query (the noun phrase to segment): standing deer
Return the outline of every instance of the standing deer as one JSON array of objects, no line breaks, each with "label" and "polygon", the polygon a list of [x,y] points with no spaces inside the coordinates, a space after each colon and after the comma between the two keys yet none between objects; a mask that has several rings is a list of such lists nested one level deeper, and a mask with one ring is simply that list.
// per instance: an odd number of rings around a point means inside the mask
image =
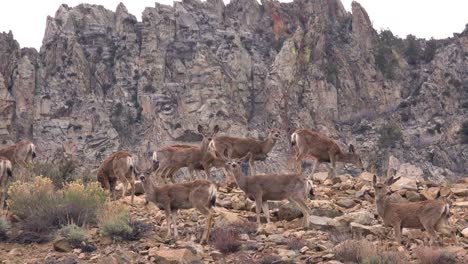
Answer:
[{"label": "standing deer", "polygon": [[291,136],[291,146],[296,149],[296,154],[295,156],[297,172],[301,173],[301,163],[303,158],[308,155],[314,156],[317,160],[313,163],[311,176],[312,176],[317,166],[324,162],[331,163],[333,172],[335,177],[337,176],[336,167],[336,162],[341,162],[353,164],[364,172],[364,167],[360,155],[356,154],[354,146],[350,144],[348,153],[343,153],[335,142],[327,137],[309,129],[297,129]]},{"label": "standing deer", "polygon": [[242,174],[241,169],[241,162],[244,161],[250,160],[252,154],[248,153],[245,157],[238,159],[231,159],[228,154],[228,150],[226,149],[224,154],[226,157],[226,164],[229,170],[234,176],[237,184],[240,189],[245,192],[249,199],[254,200],[256,204],[256,219],[258,224],[260,224],[260,215],[262,208],[268,223],[270,223],[268,200],[278,201],[287,199],[298,207],[303,214],[303,225],[305,229],[309,226],[309,210],[305,202],[305,199],[309,194],[314,195],[311,186],[306,178],[300,174],[272,174],[247,176]]},{"label": "standing deer", "polygon": [[379,183],[375,174],[373,177],[373,185],[375,193],[375,202],[379,216],[382,218],[385,224],[393,227],[396,240],[401,244],[401,234],[402,228],[422,229],[423,228],[428,232],[431,238],[431,244],[433,244],[437,238],[436,230],[447,235],[451,235],[455,243],[457,243],[457,239],[455,234],[448,225],[449,211],[449,205],[446,200],[429,200],[417,202],[410,202],[396,203],[388,201],[387,196],[389,192],[389,186],[398,180],[400,177],[396,178],[390,177],[383,183]]},{"label": "standing deer", "polygon": [[190,145],[180,144],[170,145],[162,148],[153,153],[153,163],[157,170],[156,174],[166,181],[168,177],[173,181],[173,176],[175,172],[184,167],[187,167],[190,175],[190,178],[193,179],[194,171],[202,167],[206,174],[206,178],[210,177],[210,171],[213,160],[208,155],[207,151],[209,142],[210,142],[215,134],[219,131],[219,125],[214,126],[213,131],[210,133],[204,129],[201,125],[198,125],[197,129],[203,138],[199,145]]},{"label": "standing deer", "polygon": [[[194,181],[181,183],[169,184],[159,187],[155,185],[151,178],[141,175],[140,180],[142,181],[146,197],[146,201],[152,202],[161,209],[165,211],[168,231],[168,236],[172,235],[175,240],[178,236],[177,225],[177,213],[179,209],[185,209],[196,208],[200,213],[204,215],[206,219],[205,228],[200,243],[203,244],[207,242],[213,220],[213,211],[212,207],[215,205],[217,193],[215,184],[207,180],[198,179]],[[171,221],[173,228],[173,233],[171,230]]]},{"label": "standing deer", "polygon": [[24,166],[31,162],[36,156],[36,150],[35,145],[31,141],[27,140],[21,140],[15,144],[2,149],[0,149],[0,155],[8,159],[13,165],[18,164]]},{"label": "standing deer", "polygon": [[217,137],[213,139],[210,143],[210,152],[216,157],[220,158],[222,154],[227,150],[229,157],[236,159],[244,157],[249,153],[251,153],[249,161],[251,175],[256,175],[255,162],[257,160],[265,160],[268,154],[272,149],[280,137],[280,131],[277,129],[271,129],[267,137],[263,140],[252,138],[247,138],[224,136]]},{"label": "standing deer", "polygon": [[11,161],[4,157],[0,157],[0,190],[1,194],[0,199],[0,209],[3,209],[5,198],[7,191],[7,185],[8,179],[13,177],[12,170],[12,166]]},{"label": "standing deer", "polygon": [[122,181],[123,187],[123,196],[125,196],[128,188],[129,183],[132,189],[131,202],[133,205],[135,189],[134,187],[135,181],[135,172],[134,161],[132,155],[127,151],[117,151],[105,159],[100,166],[97,173],[97,178],[100,183],[105,190],[109,190],[114,200],[116,199],[115,192],[115,188],[118,180]]}]

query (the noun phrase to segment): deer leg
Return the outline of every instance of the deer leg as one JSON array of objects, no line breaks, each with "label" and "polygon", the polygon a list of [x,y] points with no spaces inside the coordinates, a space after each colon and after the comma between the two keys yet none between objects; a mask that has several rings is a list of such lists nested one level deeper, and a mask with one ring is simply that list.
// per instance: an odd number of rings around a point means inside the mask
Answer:
[{"label": "deer leg", "polygon": [[430,237],[430,244],[432,247],[435,243],[438,237],[437,238],[437,234],[435,231],[435,227],[434,229],[435,224],[434,224],[432,219],[429,219],[421,221],[421,223],[427,232],[429,233]]},{"label": "deer leg", "polygon": [[190,181],[192,181],[194,178],[194,168],[191,164],[188,168],[189,173],[190,177]]},{"label": "deer leg", "polygon": [[135,182],[132,178],[132,180],[130,180],[131,190],[132,188],[131,198],[131,202],[132,206],[134,202],[135,190]]},{"label": "deer leg", "polygon": [[309,179],[313,179],[313,176],[315,171],[318,165],[319,167],[320,163],[317,159],[315,159],[312,166],[311,173]]},{"label": "deer leg", "polygon": [[174,239],[176,240],[178,236],[177,223],[177,210],[171,212],[171,218],[174,231]]},{"label": "deer leg", "polygon": [[123,191],[122,198],[125,198],[126,194],[127,196],[128,187],[128,183],[127,179],[122,179],[121,182],[122,180],[123,187]]},{"label": "deer leg", "polygon": [[262,209],[265,216],[267,220],[267,223],[271,223],[270,222],[269,210],[268,201],[263,201],[262,205]]},{"label": "deer leg", "polygon": [[333,175],[336,179],[337,176],[336,167],[336,159],[334,155],[330,154],[330,162],[332,167]]},{"label": "deer leg", "polygon": [[207,242],[211,227],[212,224],[213,214],[212,210],[208,209],[205,205],[196,205],[196,209],[205,216],[205,226],[200,242],[200,244],[204,244]]},{"label": "deer leg", "polygon": [[6,182],[4,187],[3,185],[3,187],[0,191],[1,192],[0,205],[0,209],[1,211],[4,207],[5,202],[6,186]]},{"label": "deer leg", "polygon": [[110,186],[110,190],[112,197],[112,198],[115,202],[116,198],[115,189],[116,185],[116,181],[115,180],[113,181],[109,181]]},{"label": "deer leg", "polygon": [[309,226],[309,209],[302,198],[298,198],[294,197],[296,198],[290,198],[289,201],[294,204],[300,209],[303,214],[303,226],[304,228],[308,228]]},{"label": "deer leg", "polygon": [[302,151],[299,148],[296,155],[296,169],[297,173],[302,173],[302,160],[305,156],[306,153]]},{"label": "deer leg", "polygon": [[394,227],[395,238],[399,245],[400,243],[401,245],[401,223],[399,222],[395,224]]},{"label": "deer leg", "polygon": [[250,175],[256,175],[255,161],[254,160],[253,156],[251,156],[251,158],[249,160],[250,171]]},{"label": "deer leg", "polygon": [[172,232],[171,229],[171,213],[170,206],[166,207],[165,206],[165,211],[167,227],[167,236],[168,238],[171,237]]},{"label": "deer leg", "polygon": [[261,225],[260,217],[262,202],[262,195],[261,194],[257,195],[257,196],[255,200],[256,204],[256,218],[257,224]]}]

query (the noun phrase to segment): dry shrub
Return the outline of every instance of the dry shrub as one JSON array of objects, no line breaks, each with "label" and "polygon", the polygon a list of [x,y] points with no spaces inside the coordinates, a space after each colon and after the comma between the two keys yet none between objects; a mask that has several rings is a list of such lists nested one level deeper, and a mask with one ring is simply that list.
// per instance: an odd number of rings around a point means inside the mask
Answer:
[{"label": "dry shrub", "polygon": [[96,250],[96,246],[93,244],[88,242],[88,236],[86,230],[74,224],[70,224],[61,228],[60,232],[61,234],[68,243],[74,248],[79,248],[84,252],[92,252]]},{"label": "dry shrub", "polygon": [[143,221],[139,220],[135,220],[131,219],[129,223],[130,228],[131,226],[132,232],[123,238],[126,240],[133,241],[138,240],[143,237],[144,234],[152,229],[152,226],[149,224]]},{"label": "dry shrub", "polygon": [[30,182],[16,182],[9,188],[8,193],[10,198],[8,204],[12,212],[23,220],[22,224],[24,229],[29,231],[41,233],[47,232],[55,228],[58,228],[71,222],[80,225],[97,223],[97,213],[104,204],[106,199],[105,192],[99,187],[97,183],[90,183],[87,187],[79,182],[74,182],[66,185],[62,191],[55,190],[54,185],[50,179],[37,176]]},{"label": "dry shrub", "polygon": [[377,254],[368,258],[363,262],[366,264],[394,264],[407,263],[407,259],[405,255],[401,252],[394,251],[390,251],[382,252],[379,250],[380,253]]},{"label": "dry shrub", "polygon": [[76,170],[79,166],[79,162],[75,160],[71,159],[63,159],[65,160],[60,160],[54,163],[48,162],[36,163],[30,164],[30,169],[31,173],[35,176],[43,176],[51,179],[55,186],[61,188],[66,184],[72,181],[77,180]]},{"label": "dry shrub", "polygon": [[9,223],[8,222],[4,217],[0,217],[0,241],[3,241],[7,239],[8,238],[7,233],[10,227]]},{"label": "dry shrub", "polygon": [[456,254],[445,250],[443,249],[439,249],[428,247],[421,247],[415,250],[416,254],[416,255],[418,259],[419,259],[421,264],[454,264],[459,263],[457,260]]},{"label": "dry shrub", "polygon": [[228,228],[231,229],[239,234],[244,234],[251,235],[256,233],[257,231],[257,225],[255,222],[243,221],[241,222],[237,222],[230,224]]},{"label": "dry shrub", "polygon": [[294,236],[290,238],[289,238],[287,242],[287,245],[290,250],[299,250],[305,246],[306,244],[306,242],[302,239]]},{"label": "dry shrub", "polygon": [[11,237],[10,242],[20,244],[30,244],[34,243],[39,244],[48,242],[52,239],[52,235],[49,233],[40,233],[29,231],[23,231],[12,238]]},{"label": "dry shrub", "polygon": [[231,228],[216,228],[211,232],[210,237],[210,244],[222,253],[226,255],[232,253],[236,252],[240,250],[241,244],[239,237],[239,233],[235,230]]},{"label": "dry shrub", "polygon": [[133,231],[130,225],[130,221],[128,209],[123,205],[116,202],[112,202],[103,210],[99,217],[99,225],[101,234],[108,236],[116,240],[122,240],[131,235]]},{"label": "dry shrub", "polygon": [[346,230],[334,229],[336,228],[329,230],[328,233],[329,240],[333,242],[334,244],[338,244],[347,240],[349,240],[357,238],[355,235],[348,230]]},{"label": "dry shrub", "polygon": [[280,263],[282,259],[281,258],[281,257],[277,255],[267,254],[269,255],[264,255],[259,258],[258,263],[259,264],[269,264]]},{"label": "dry shrub", "polygon": [[337,260],[344,262],[352,262],[361,263],[365,260],[373,256],[377,255],[378,252],[377,247],[370,242],[366,240],[347,240],[337,245],[334,250]]}]

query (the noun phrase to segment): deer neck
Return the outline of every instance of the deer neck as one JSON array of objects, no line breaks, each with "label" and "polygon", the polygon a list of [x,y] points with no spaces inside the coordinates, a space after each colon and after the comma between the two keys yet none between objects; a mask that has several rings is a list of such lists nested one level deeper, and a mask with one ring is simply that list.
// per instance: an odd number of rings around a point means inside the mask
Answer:
[{"label": "deer neck", "polygon": [[264,154],[269,153],[272,149],[276,143],[276,139],[270,138],[272,137],[268,137],[262,141],[262,150]]},{"label": "deer neck", "polygon": [[341,152],[336,155],[336,161],[342,162],[345,163],[352,163],[352,162],[354,155],[353,153],[343,153]]},{"label": "deer neck", "polygon": [[204,138],[201,142],[199,148],[200,148],[200,152],[204,157],[205,152],[206,154],[208,149],[209,143],[209,141],[208,140]]},{"label": "deer neck", "polygon": [[247,185],[247,181],[245,176],[243,175],[242,174],[241,170],[240,168],[232,172],[236,181],[236,183],[240,189],[245,190],[245,189]]},{"label": "deer neck", "polygon": [[384,218],[386,203],[387,205],[387,199],[384,195],[384,197],[380,197],[376,196],[375,199],[375,203],[377,208],[377,212],[382,218],[382,219]]}]

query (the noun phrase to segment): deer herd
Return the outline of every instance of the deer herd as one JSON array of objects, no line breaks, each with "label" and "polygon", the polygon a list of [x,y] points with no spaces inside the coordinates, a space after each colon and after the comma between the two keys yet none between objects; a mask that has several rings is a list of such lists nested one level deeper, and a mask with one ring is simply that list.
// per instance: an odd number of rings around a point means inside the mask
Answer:
[{"label": "deer herd", "polygon": [[[175,240],[178,236],[177,225],[177,213],[179,209],[196,208],[206,219],[204,231],[200,243],[207,243],[213,220],[218,188],[219,184],[210,181],[210,172],[213,167],[221,169],[228,181],[233,181],[245,194],[250,199],[255,201],[256,221],[260,225],[260,213],[264,213],[267,223],[270,221],[268,201],[290,200],[303,214],[302,227],[308,228],[310,215],[306,200],[309,195],[313,195],[312,181],[302,174],[302,161],[307,157],[314,157],[311,176],[321,163],[330,163],[333,174],[336,178],[336,162],[352,164],[360,170],[365,171],[360,155],[356,153],[354,146],[350,144],[347,154],[333,140],[311,129],[297,129],[291,135],[290,142],[294,154],[290,161],[294,164],[295,172],[286,174],[256,174],[255,161],[265,161],[269,154],[281,137],[280,131],[272,128],[264,140],[248,137],[216,136],[220,129],[216,124],[211,131],[198,124],[197,132],[203,137],[199,145],[175,144],[161,147],[152,153],[152,167],[140,173],[136,167],[134,158],[129,151],[118,151],[112,154],[101,163],[97,173],[97,179],[105,190],[109,191],[115,201],[115,188],[118,181],[122,182],[124,196],[131,187],[131,203],[134,203],[135,181],[137,177],[141,180],[145,193],[146,203],[152,202],[165,212],[168,232]],[[431,243],[435,242],[437,236],[435,231],[452,236],[456,244],[456,236],[447,223],[449,215],[449,202],[445,200],[428,200],[420,202],[395,203],[388,201],[389,186],[398,179],[390,177],[382,184],[374,174],[373,183],[377,212],[386,225],[393,227],[396,240],[401,243],[401,228],[425,229],[430,235]],[[15,144],[0,150],[0,184],[1,192],[0,209],[4,208],[7,182],[13,175],[13,166],[25,166],[36,157],[36,147],[30,140],[22,140]],[[182,168],[187,168],[190,176],[190,181],[175,184],[174,174]],[[241,162],[248,162],[251,175],[245,175],[241,170]],[[194,179],[194,175],[202,170],[206,173],[204,179]]]}]

